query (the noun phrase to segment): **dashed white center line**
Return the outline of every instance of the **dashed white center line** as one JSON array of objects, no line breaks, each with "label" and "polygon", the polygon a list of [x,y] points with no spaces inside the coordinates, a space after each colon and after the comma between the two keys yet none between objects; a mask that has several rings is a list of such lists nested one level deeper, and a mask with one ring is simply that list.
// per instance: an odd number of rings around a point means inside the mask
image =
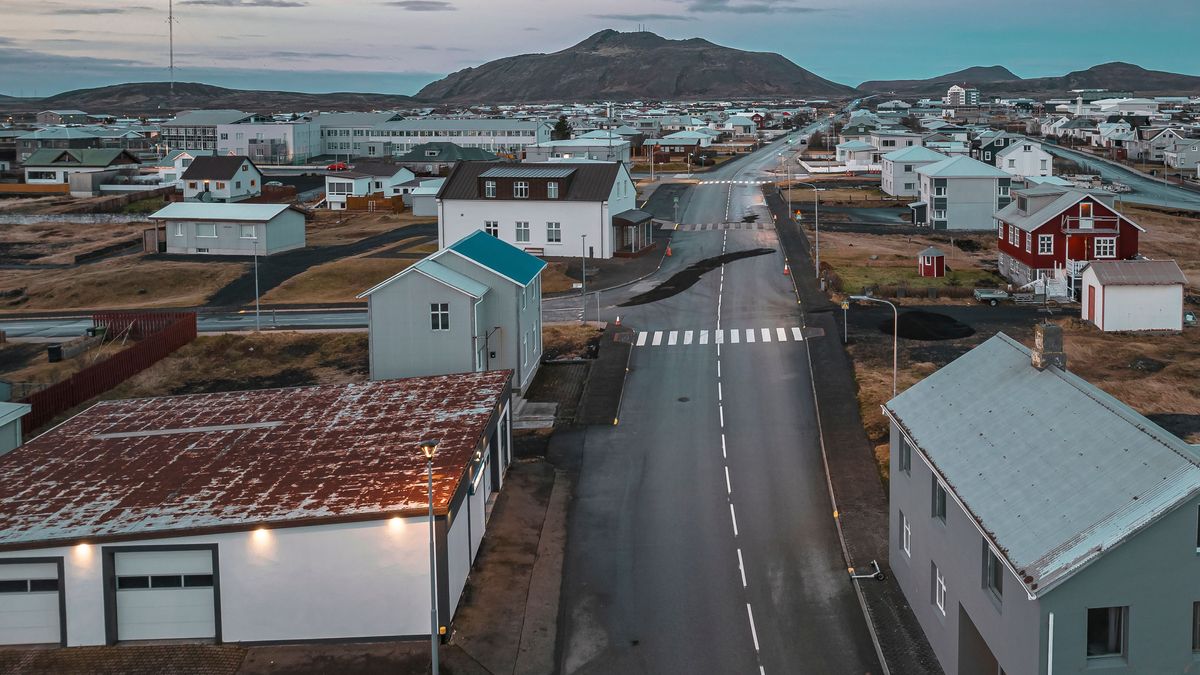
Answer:
[{"label": "dashed white center line", "polygon": [[719,406],[719,420],[720,426],[723,430],[724,427],[723,406]]},{"label": "dashed white center line", "polygon": [[752,609],[750,603],[746,604],[754,645],[757,653],[759,650],[759,645]]},{"label": "dashed white center line", "polygon": [[732,492],[731,484],[728,466],[726,465],[724,468],[725,472],[725,476],[727,487],[727,494],[731,494]]},{"label": "dashed white center line", "polygon": [[725,435],[723,432],[721,435],[721,440],[722,452],[723,458],[727,458],[726,443]]},{"label": "dashed white center line", "polygon": [[723,399],[723,393],[722,386],[721,382],[718,381],[717,386],[718,384],[718,400],[720,403]]},{"label": "dashed white center line", "polygon": [[741,548],[740,550],[740,546],[737,550],[739,570],[741,575],[741,579],[743,587],[746,588],[747,586],[747,582],[744,563]]},{"label": "dashed white center line", "polygon": [[[738,535],[738,530],[735,511],[733,503],[731,501],[730,505],[731,519],[734,535],[736,538]],[[756,651],[757,649],[757,643],[756,645]]]}]

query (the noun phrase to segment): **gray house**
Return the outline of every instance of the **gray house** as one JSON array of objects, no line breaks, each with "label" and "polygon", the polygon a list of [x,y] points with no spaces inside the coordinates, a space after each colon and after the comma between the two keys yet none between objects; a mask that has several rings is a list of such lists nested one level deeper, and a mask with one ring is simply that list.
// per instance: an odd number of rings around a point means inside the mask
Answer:
[{"label": "gray house", "polygon": [[305,213],[289,204],[257,204],[208,202],[174,202],[151,215],[150,219],[165,226],[166,253],[187,254],[235,255],[270,255],[304,247],[306,242]]},{"label": "gray house", "polygon": [[405,377],[503,369],[512,369],[514,391],[524,393],[535,375],[542,355],[541,314],[541,274],[546,262],[479,230],[359,295],[369,302],[369,341],[371,378],[375,380]]},{"label": "gray house", "polygon": [[30,412],[31,408],[30,404],[0,401],[0,455],[7,453],[20,446],[22,441],[22,426],[21,419]]},{"label": "gray house", "polygon": [[1200,664],[1200,452],[1094,386],[1066,371],[1060,328],[1039,325],[1035,351],[1000,333],[890,401],[883,409],[891,421],[890,567],[947,674],[1053,675],[1102,669],[1106,673],[1184,673]]},{"label": "gray house", "polygon": [[990,165],[961,155],[915,168],[919,201],[909,204],[913,212],[913,223],[937,230],[992,230],[994,226],[994,214],[1010,202],[1011,175]]}]

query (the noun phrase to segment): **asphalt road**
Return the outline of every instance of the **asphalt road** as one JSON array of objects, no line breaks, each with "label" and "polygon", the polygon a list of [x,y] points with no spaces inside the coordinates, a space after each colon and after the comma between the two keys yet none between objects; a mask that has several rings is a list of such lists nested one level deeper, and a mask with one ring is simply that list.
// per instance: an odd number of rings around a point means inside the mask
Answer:
[{"label": "asphalt road", "polygon": [[[793,340],[791,329],[804,324],[773,228],[677,231],[672,256],[653,278],[603,295],[601,313],[643,333],[662,331],[659,345],[634,346],[619,424],[589,428],[571,515],[563,591],[560,670],[564,673],[881,673],[866,623],[845,571],[821,459],[806,342]],[[686,223],[736,222],[748,214],[770,221],[759,187],[733,183],[696,185],[681,220]],[[694,262],[731,252],[762,247],[774,248],[776,253],[733,261],[708,273],[685,291],[650,304],[618,309],[612,305],[649,289]],[[763,169],[777,165],[775,143],[709,181],[764,179]],[[739,331],[738,344],[699,344],[701,330]],[[746,343],[746,330],[755,330],[756,342]]]},{"label": "asphalt road", "polygon": [[1159,180],[1153,180],[1119,165],[1087,154],[1061,147],[1051,143],[1046,143],[1042,146],[1051,154],[1074,161],[1084,167],[1085,171],[1102,176],[1105,180],[1123,183],[1132,188],[1134,192],[1118,195],[1118,199],[1170,208],[1200,210],[1200,193],[1175,186],[1165,184]]}]

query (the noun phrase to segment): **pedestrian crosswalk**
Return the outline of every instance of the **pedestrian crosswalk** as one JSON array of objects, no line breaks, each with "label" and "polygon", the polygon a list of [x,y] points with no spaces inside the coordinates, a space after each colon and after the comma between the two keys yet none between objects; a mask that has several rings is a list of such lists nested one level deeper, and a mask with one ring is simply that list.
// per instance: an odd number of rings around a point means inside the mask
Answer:
[{"label": "pedestrian crosswalk", "polygon": [[696,183],[699,185],[724,184],[757,185],[771,184],[774,181],[760,180],[703,180]]},{"label": "pedestrian crosswalk", "polygon": [[805,331],[798,326],[734,329],[674,330],[642,331],[637,332],[634,341],[634,347],[647,347],[731,344],[802,342],[805,338]]},{"label": "pedestrian crosswalk", "polygon": [[748,222],[706,223],[699,224],[693,223],[682,223],[677,225],[674,229],[678,231],[705,231],[728,230],[775,230],[774,221],[770,222]]}]

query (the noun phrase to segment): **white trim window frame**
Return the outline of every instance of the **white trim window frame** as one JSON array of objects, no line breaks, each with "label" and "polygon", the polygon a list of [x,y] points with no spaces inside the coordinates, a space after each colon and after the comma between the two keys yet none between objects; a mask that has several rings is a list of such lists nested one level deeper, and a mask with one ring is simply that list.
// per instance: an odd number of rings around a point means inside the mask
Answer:
[{"label": "white trim window frame", "polygon": [[[195,236],[198,238],[218,238],[217,229],[217,225],[214,223],[195,223],[196,232]],[[202,235],[202,232],[210,232],[211,234],[206,233]]]},{"label": "white trim window frame", "polygon": [[944,618],[946,614],[945,603],[946,605],[946,588],[945,579],[939,568],[934,563],[934,574],[935,578],[934,589],[934,599],[935,605]]},{"label": "white trim window frame", "polygon": [[559,183],[556,181],[548,181],[547,184],[547,199],[555,199],[555,200],[559,198]]},{"label": "white trim window frame", "polygon": [[529,223],[528,221],[516,221],[515,237],[515,241],[519,243],[529,243],[531,234]]},{"label": "white trim window frame", "polygon": [[496,181],[485,181],[484,186],[484,194],[485,198],[496,198]]},{"label": "white trim window frame", "polygon": [[560,222],[552,221],[548,221],[546,224],[546,239],[547,243],[562,243],[562,230]]},{"label": "white trim window frame", "polygon": [[1038,255],[1054,255],[1054,236],[1051,234],[1038,234]]},{"label": "white trim window frame", "polygon": [[526,181],[515,181],[513,184],[513,197],[516,199],[529,199],[529,183]]},{"label": "white trim window frame", "polygon": [[900,515],[902,527],[901,540],[902,551],[911,559],[911,523],[902,511]]},{"label": "white trim window frame", "polygon": [[1117,246],[1116,237],[1095,237],[1093,247],[1094,256],[1099,259],[1111,259],[1116,257],[1117,253]]},{"label": "white trim window frame", "polygon": [[484,226],[484,232],[489,235],[495,237],[499,238],[499,225],[498,221],[485,221]]},{"label": "white trim window frame", "polygon": [[450,320],[449,303],[430,303],[431,330],[438,332],[450,330]]}]

